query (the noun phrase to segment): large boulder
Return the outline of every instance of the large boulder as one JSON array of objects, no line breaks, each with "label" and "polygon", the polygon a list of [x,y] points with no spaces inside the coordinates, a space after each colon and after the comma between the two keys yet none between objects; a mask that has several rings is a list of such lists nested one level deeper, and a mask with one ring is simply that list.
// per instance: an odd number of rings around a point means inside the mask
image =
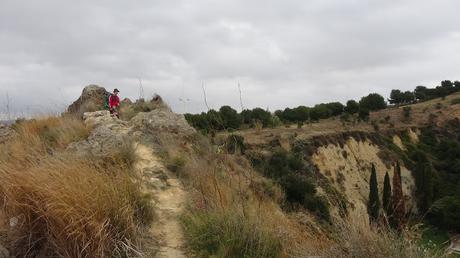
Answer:
[{"label": "large boulder", "polygon": [[[85,140],[70,144],[68,150],[77,154],[77,156],[83,156],[87,155],[94,156],[107,156],[135,141],[144,142],[149,142],[149,144],[158,143],[167,135],[177,140],[196,134],[195,129],[191,127],[182,115],[174,113],[162,100],[158,95],[149,102],[143,102],[148,105],[148,112],[138,112],[130,121],[125,121],[112,117],[109,112],[105,110],[92,112],[84,112],[83,118],[86,125],[92,128],[91,135]],[[158,148],[162,146],[151,145]]]},{"label": "large boulder", "polygon": [[149,112],[142,112],[136,115],[130,122],[132,127],[130,131],[139,131],[151,133],[167,133],[178,134],[184,136],[188,136],[196,133],[196,130],[190,126],[183,115],[174,113],[171,109],[162,103],[155,109]]},{"label": "large boulder", "polygon": [[81,115],[85,112],[91,112],[104,109],[104,102],[106,97],[108,93],[105,88],[101,87],[97,85],[89,85],[84,88],[80,97],[68,107],[67,111],[70,113]]},{"label": "large boulder", "polygon": [[81,157],[86,155],[102,157],[110,155],[120,150],[120,148],[125,148],[129,142],[127,133],[128,131],[128,123],[119,119],[112,117],[108,111],[104,110],[103,111],[89,112],[84,113],[83,117],[85,124],[93,129],[90,136],[85,140],[73,143],[68,146],[67,150],[72,152]]}]

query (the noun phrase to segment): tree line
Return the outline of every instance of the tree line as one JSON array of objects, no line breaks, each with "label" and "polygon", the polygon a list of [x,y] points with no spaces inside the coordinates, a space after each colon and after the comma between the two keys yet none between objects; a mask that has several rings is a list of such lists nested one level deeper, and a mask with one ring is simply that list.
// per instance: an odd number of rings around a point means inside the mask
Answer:
[{"label": "tree line", "polygon": [[[286,108],[283,110],[277,110],[273,113],[262,108],[246,109],[241,112],[238,112],[230,106],[223,106],[218,110],[211,109],[207,112],[203,112],[199,114],[185,114],[185,117],[192,126],[204,133],[223,130],[234,130],[251,127],[275,127],[284,124],[315,122],[319,120],[342,115],[346,116],[357,114],[359,119],[364,120],[368,118],[370,111],[375,111],[383,109],[387,107],[387,103],[382,95],[376,93],[372,93],[363,97],[358,101],[352,100],[348,100],[345,105],[339,102],[320,103],[312,107],[303,106],[303,105],[293,108]],[[428,88],[424,86],[418,86],[412,91],[402,91],[397,89],[393,89],[388,100],[389,104],[399,105],[408,104],[425,101],[440,97],[444,97],[455,92],[460,91],[460,81],[443,80],[441,85],[433,88]]]},{"label": "tree line", "polygon": [[435,88],[428,88],[424,86],[418,86],[412,91],[407,91],[403,92],[397,89],[393,89],[390,94],[390,98],[388,100],[390,104],[394,104],[398,105],[403,104],[410,104],[416,102],[420,102],[430,100],[436,98],[444,97],[453,93],[460,91],[460,81],[455,81],[453,82],[449,80],[442,81],[440,86],[436,86]]}]

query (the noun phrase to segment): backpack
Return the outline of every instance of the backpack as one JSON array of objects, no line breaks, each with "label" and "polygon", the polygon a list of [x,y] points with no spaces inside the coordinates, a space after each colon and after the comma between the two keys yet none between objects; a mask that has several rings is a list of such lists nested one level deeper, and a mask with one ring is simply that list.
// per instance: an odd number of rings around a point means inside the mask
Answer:
[{"label": "backpack", "polygon": [[108,92],[106,92],[104,98],[104,108],[108,110],[109,109],[110,109],[109,101],[110,97],[112,94]]}]

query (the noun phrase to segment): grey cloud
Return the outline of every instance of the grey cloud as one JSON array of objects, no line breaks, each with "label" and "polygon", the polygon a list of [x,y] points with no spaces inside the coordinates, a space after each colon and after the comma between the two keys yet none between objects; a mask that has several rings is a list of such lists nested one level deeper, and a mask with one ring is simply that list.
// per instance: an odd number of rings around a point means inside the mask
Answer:
[{"label": "grey cloud", "polygon": [[[460,2],[453,0],[427,1],[371,1],[277,0],[255,1],[231,0],[107,1],[62,1],[58,0],[26,1],[2,0],[0,4],[0,113],[4,112],[6,91],[10,96],[16,113],[47,113],[62,109],[78,96],[83,86],[92,83],[97,83],[108,88],[119,87],[123,96],[134,98],[139,95],[138,77],[142,79],[147,96],[157,92],[165,98],[176,111],[198,112],[205,109],[201,85],[204,81],[209,101],[215,109],[227,103],[236,108],[240,106],[237,85],[240,81],[245,107],[268,107],[272,110],[295,105],[312,105],[319,102],[357,98],[372,91],[387,95],[392,88],[410,89],[419,84],[433,85],[444,79],[456,79],[460,59],[454,55],[459,52],[460,18],[457,13]],[[191,99],[183,103],[178,98]]]}]

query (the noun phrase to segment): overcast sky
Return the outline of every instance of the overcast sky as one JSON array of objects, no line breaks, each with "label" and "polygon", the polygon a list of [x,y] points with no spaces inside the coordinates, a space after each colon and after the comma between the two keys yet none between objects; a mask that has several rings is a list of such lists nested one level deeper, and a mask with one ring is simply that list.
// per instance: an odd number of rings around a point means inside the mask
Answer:
[{"label": "overcast sky", "polygon": [[5,112],[7,92],[13,113],[45,113],[63,109],[79,96],[85,84],[98,84],[108,89],[119,88],[122,97],[139,97],[139,78],[141,78],[145,97],[157,92],[178,112],[197,112],[205,109],[202,87],[203,82],[211,109],[227,104],[240,109],[238,82],[241,86],[243,105],[250,108],[258,106],[272,110],[288,106],[307,105],[336,100],[344,102],[351,98],[357,99],[370,92],[377,92],[387,97],[392,88],[407,90],[419,85],[434,86],[444,79],[460,79],[460,0],[416,1],[372,0],[179,0],[93,1],[35,0],[0,0],[0,113]]}]

